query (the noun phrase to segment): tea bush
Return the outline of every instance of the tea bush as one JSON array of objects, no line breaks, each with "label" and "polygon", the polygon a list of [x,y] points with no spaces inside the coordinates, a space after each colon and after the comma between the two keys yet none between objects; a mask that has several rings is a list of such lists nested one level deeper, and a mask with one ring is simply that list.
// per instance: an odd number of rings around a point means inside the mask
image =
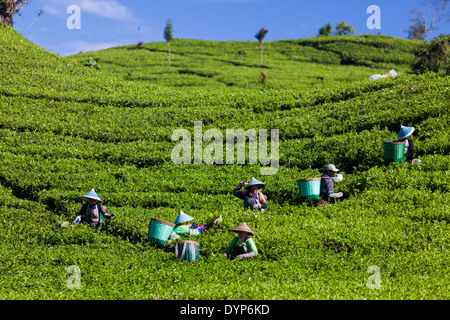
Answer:
[{"label": "tea bush", "polygon": [[450,36],[442,34],[429,42],[424,42],[414,51],[415,59],[412,64],[412,68],[413,72],[417,73],[434,72],[444,72],[450,75]]}]

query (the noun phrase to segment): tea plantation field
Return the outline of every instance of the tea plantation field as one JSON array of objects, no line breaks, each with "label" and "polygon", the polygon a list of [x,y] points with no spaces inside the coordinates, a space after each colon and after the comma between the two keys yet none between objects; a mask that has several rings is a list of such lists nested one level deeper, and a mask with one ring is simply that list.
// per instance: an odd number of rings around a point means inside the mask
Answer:
[{"label": "tea plantation field", "polygon": [[[214,43],[179,39],[174,45],[174,64],[171,71],[166,70],[164,44],[144,44],[144,49],[118,48],[63,58],[29,42],[12,28],[0,27],[0,299],[211,299],[289,299],[450,299],[450,155],[450,77],[440,74],[408,75],[413,43],[386,37],[294,40],[266,44],[268,81],[265,88],[257,79],[260,71],[255,43]],[[262,177],[259,164],[174,164],[171,159],[173,130],[182,128],[194,133],[194,121],[201,121],[203,133],[209,129],[279,129],[279,172]],[[181,210],[195,218],[195,223],[206,223],[221,215],[224,221],[192,239],[200,243],[201,260],[189,263],[174,260],[173,244],[163,249],[151,245],[146,237],[151,217],[173,222]],[[299,202],[296,179],[319,177],[325,165],[332,162],[343,171],[344,178],[334,189],[344,192],[344,199],[326,207],[312,206]],[[117,215],[97,233],[83,224],[76,228],[56,228],[55,222],[72,221],[84,201],[79,197],[94,187],[109,212]],[[416,126],[413,137],[420,164],[384,164],[382,140],[395,139],[400,124]],[[253,238],[259,252],[255,258],[233,262],[220,254],[235,235],[228,230],[245,221],[256,234]],[[270,209],[256,215],[231,194],[240,181],[254,177],[265,182]],[[81,288],[70,288],[68,266],[80,267]],[[385,73],[395,67],[400,76],[371,82],[367,78],[374,73]],[[100,70],[83,66],[89,55],[99,60]],[[378,268],[380,281],[374,288],[371,268]],[[381,56],[364,43],[370,41],[386,54]],[[212,75],[205,77],[179,71],[184,69]],[[323,76],[325,85],[315,85],[314,77]],[[362,68],[362,64],[374,64],[376,68]],[[390,52],[394,42],[399,51]],[[139,67],[148,59],[149,66]]]},{"label": "tea plantation field", "polygon": [[[73,61],[94,66],[121,79],[158,84],[174,88],[203,89],[228,89],[232,88],[247,89],[299,89],[322,88],[332,85],[368,79],[372,74],[385,74],[394,67],[399,72],[407,71],[414,57],[413,50],[421,42],[382,36],[363,35],[365,36],[320,37],[298,40],[264,41],[264,65],[260,64],[260,51],[258,42],[214,41],[175,39],[171,40],[171,63],[169,69],[168,64],[167,44],[163,42],[147,43],[140,45],[136,44],[92,52],[81,53],[68,58]],[[263,84],[260,80],[262,70],[266,77]]]}]

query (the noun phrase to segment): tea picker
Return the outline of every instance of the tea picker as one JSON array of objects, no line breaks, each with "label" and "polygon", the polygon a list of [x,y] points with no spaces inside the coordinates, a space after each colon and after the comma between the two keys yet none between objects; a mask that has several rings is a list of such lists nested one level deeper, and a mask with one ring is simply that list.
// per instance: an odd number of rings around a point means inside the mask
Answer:
[{"label": "tea picker", "polygon": [[[246,181],[241,181],[237,187],[233,191],[233,195],[240,199],[244,200],[244,208],[259,209],[263,212],[267,207],[267,201],[266,203],[267,196],[263,195],[261,191],[266,185],[253,177],[250,182]],[[246,191],[240,191],[244,184]]]},{"label": "tea picker", "polygon": [[173,240],[182,236],[195,236],[199,234],[207,229],[212,225],[216,225],[223,221],[222,220],[221,216],[215,220],[211,223],[207,225],[199,224],[188,224],[188,222],[194,220],[194,218],[186,214],[180,210],[178,216],[174,222],[175,226],[174,230],[170,236],[169,241]]},{"label": "tea picker", "polygon": [[235,257],[234,261],[245,258],[251,258],[257,255],[258,253],[256,246],[254,242],[251,237],[254,235],[253,231],[249,228],[247,224],[244,222],[230,231],[238,233],[237,237],[233,238],[226,248],[224,249],[223,253],[225,257],[228,257],[229,252],[234,259]]},{"label": "tea picker", "polygon": [[415,129],[414,127],[409,127],[401,125],[400,127],[400,131],[398,133],[397,139],[401,142],[405,142],[404,162],[405,161],[411,162],[414,161],[414,163],[419,162],[421,161],[417,159],[414,159],[415,153],[413,140],[411,139],[411,135],[412,135]]},{"label": "tea picker", "polygon": [[93,188],[91,191],[81,196],[87,200],[82,206],[76,218],[72,223],[73,227],[74,226],[83,221],[87,223],[91,227],[95,228],[99,228],[103,225],[103,221],[105,218],[108,219],[115,217],[115,214],[106,214],[106,207],[102,204],[99,196],[98,196]]},{"label": "tea picker", "polygon": [[[326,205],[332,199],[340,198],[343,196],[343,192],[334,193],[334,180],[339,181],[339,178],[343,176],[337,177],[337,174],[340,170],[336,168],[334,164],[328,164],[325,168],[325,173],[321,176],[320,187],[320,193],[319,204]],[[338,179],[332,179],[336,177]]]}]

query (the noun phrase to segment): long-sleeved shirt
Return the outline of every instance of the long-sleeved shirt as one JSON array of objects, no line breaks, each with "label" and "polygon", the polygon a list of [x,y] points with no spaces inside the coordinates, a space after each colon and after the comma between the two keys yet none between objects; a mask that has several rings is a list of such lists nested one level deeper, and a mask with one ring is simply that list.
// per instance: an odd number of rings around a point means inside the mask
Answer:
[{"label": "long-sleeved shirt", "polygon": [[324,174],[321,176],[320,187],[320,196],[326,199],[330,196],[329,195],[333,193],[334,189],[334,182],[328,174]]},{"label": "long-sleeved shirt", "polygon": [[200,227],[196,228],[191,228],[192,225],[190,224],[186,225],[180,224],[176,226],[172,232],[170,239],[175,239],[181,236],[187,235],[188,236],[195,236],[201,233],[204,230]]},{"label": "long-sleeved shirt", "polygon": [[243,258],[249,258],[254,256],[258,254],[258,251],[254,242],[251,238],[247,238],[246,241],[242,242],[239,239],[239,237],[234,237],[223,252],[228,253],[229,251],[233,251],[235,246],[242,246],[244,252],[238,255],[237,257],[238,259]]}]

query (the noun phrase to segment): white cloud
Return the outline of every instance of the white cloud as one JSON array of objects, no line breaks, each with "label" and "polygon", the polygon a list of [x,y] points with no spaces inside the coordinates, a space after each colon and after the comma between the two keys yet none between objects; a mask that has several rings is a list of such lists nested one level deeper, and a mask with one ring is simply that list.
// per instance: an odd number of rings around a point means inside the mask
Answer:
[{"label": "white cloud", "polygon": [[102,1],[84,0],[80,0],[78,5],[80,6],[81,10],[92,14],[104,17],[109,19],[123,21],[134,21],[135,19],[131,11],[127,7],[122,5],[116,1]]},{"label": "white cloud", "polygon": [[67,7],[71,5],[75,5],[79,6],[81,10],[81,14],[86,13],[102,17],[113,20],[131,22],[137,21],[130,9],[115,0],[111,1],[101,0],[49,0],[45,6],[44,11],[49,14],[54,15],[66,16],[66,11]]},{"label": "white cloud", "polygon": [[56,15],[54,16],[61,15],[62,15],[66,12],[59,8],[58,8],[54,6],[47,4],[46,3],[43,10],[45,14]]},{"label": "white cloud", "polygon": [[114,47],[119,46],[129,45],[131,43],[119,42],[96,42],[76,41],[71,42],[67,42],[59,47],[64,48],[64,52],[60,54],[64,56],[76,54],[81,51],[83,52],[96,51],[100,50]]}]

